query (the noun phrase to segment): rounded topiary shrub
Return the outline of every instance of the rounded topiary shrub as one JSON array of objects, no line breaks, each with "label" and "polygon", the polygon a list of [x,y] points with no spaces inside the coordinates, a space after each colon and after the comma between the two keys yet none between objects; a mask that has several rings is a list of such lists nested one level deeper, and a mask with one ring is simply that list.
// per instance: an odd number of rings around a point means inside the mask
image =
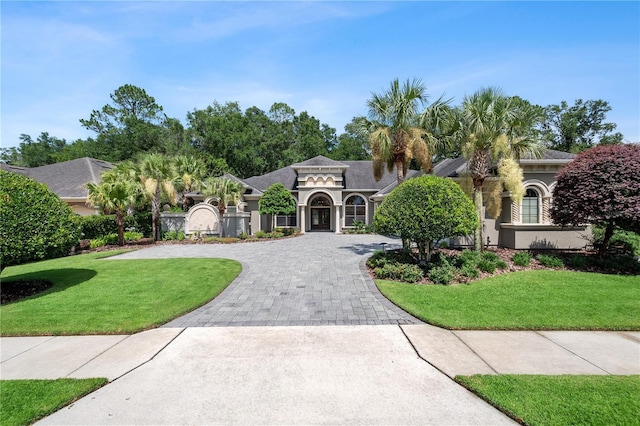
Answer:
[{"label": "rounded topiary shrub", "polygon": [[44,185],[20,174],[0,170],[0,260],[1,268],[33,261],[64,256],[68,254],[71,248],[77,244],[80,237],[80,228],[75,214],[70,207]]}]

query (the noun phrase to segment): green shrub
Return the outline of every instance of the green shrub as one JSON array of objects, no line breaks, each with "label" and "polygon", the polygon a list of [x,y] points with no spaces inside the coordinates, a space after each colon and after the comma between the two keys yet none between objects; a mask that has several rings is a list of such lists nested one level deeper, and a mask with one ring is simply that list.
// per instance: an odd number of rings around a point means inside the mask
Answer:
[{"label": "green shrub", "polygon": [[373,254],[367,261],[367,266],[373,269],[384,266],[387,262],[387,258],[386,253],[381,250],[376,250]]},{"label": "green shrub", "polygon": [[274,231],[267,234],[266,235],[267,238],[271,238],[275,239],[276,238],[280,238],[284,237],[284,233],[276,231]]},{"label": "green shrub", "polygon": [[92,215],[90,216],[84,216],[79,218],[81,226],[81,230],[84,238],[90,240],[113,233],[117,233],[117,227],[114,215]]},{"label": "green shrub", "polygon": [[44,185],[20,174],[0,170],[0,268],[38,260],[53,258],[67,255],[78,242],[81,236],[79,222],[76,215],[70,207]]},{"label": "green shrub", "polygon": [[458,268],[462,268],[466,265],[471,265],[475,267],[480,258],[480,253],[476,251],[467,250],[463,250],[461,254],[457,256],[454,263]]},{"label": "green shrub", "polygon": [[460,269],[460,274],[465,277],[473,279],[478,278],[480,274],[476,266],[474,265],[468,264],[464,264]]},{"label": "green shrub", "polygon": [[172,241],[177,239],[177,232],[175,231],[165,231],[162,235],[162,240],[165,241]]},{"label": "green shrub", "polygon": [[441,264],[430,269],[428,273],[428,277],[436,284],[440,284],[445,285],[449,284],[455,277],[455,272],[456,268],[448,262],[444,261]]},{"label": "green shrub", "polygon": [[640,274],[640,264],[637,260],[630,256],[626,255],[619,255],[617,256],[607,256],[601,259],[596,258],[594,261],[596,265],[613,272],[619,273]]},{"label": "green shrub", "polygon": [[129,231],[125,231],[124,234],[124,240],[127,241],[135,241],[139,240],[143,238],[143,234],[141,232]]},{"label": "green shrub", "polygon": [[481,271],[489,273],[494,273],[496,268],[496,264],[493,262],[489,260],[484,259],[480,259],[477,264],[477,268]]},{"label": "green shrub", "polygon": [[117,233],[113,233],[107,235],[101,236],[94,239],[90,240],[90,248],[94,249],[100,247],[108,245],[117,245],[118,241]]},{"label": "green shrub", "polygon": [[530,253],[526,252],[519,252],[514,254],[512,259],[515,265],[523,267],[527,267],[529,266],[531,261],[531,257]]},{"label": "green shrub", "polygon": [[241,240],[247,240],[249,237],[248,233],[244,232],[238,235],[238,238]]},{"label": "green shrub", "polygon": [[485,251],[481,253],[480,257],[483,261],[484,260],[488,261],[492,263],[496,263],[500,259],[498,255],[496,253],[488,251]]},{"label": "green shrub", "polygon": [[390,262],[381,267],[375,268],[374,271],[378,278],[414,283],[421,280],[424,276],[422,269],[417,265],[393,262]]},{"label": "green shrub", "polygon": [[504,260],[500,259],[495,262],[494,263],[497,269],[506,269],[508,268],[508,264]]},{"label": "green shrub", "polygon": [[574,254],[576,255],[571,256],[566,262],[569,267],[577,269],[584,269],[589,263],[589,262],[586,256],[578,254]]},{"label": "green shrub", "polygon": [[255,237],[259,239],[261,239],[266,238],[267,234],[265,231],[261,230],[260,230],[256,232],[255,233]]},{"label": "green shrub", "polygon": [[550,255],[539,254],[536,258],[540,263],[547,267],[552,268],[560,268],[564,267],[564,264],[562,260],[556,256]]},{"label": "green shrub", "polygon": [[[628,253],[636,256],[640,255],[640,234],[629,231],[615,230],[613,235],[610,240],[610,246],[621,245]],[[592,239],[594,244],[600,244],[604,238],[604,228],[598,227],[594,227],[592,230]]]}]

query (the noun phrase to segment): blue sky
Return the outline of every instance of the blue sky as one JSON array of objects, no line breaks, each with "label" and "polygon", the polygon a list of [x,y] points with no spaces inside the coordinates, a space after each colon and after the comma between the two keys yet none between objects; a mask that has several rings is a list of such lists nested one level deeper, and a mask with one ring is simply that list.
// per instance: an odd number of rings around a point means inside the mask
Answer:
[{"label": "blue sky", "polygon": [[392,79],[422,78],[433,100],[444,94],[460,104],[464,96],[489,85],[543,106],[579,99],[605,99],[612,107],[606,121],[615,122],[627,141],[640,142],[640,2],[263,2],[150,1],[136,2],[55,2],[3,1],[1,5],[1,147],[17,146],[21,132],[36,137],[43,131],[69,141],[94,135],[78,122],[111,101],[108,96],[124,83],[139,86],[156,99],[168,115],[186,123],[186,113],[217,102],[237,101],[244,110],[254,105],[266,111],[275,102],[285,102],[299,112],[306,111],[339,132],[354,116],[366,114],[366,102],[371,93],[385,90]]}]

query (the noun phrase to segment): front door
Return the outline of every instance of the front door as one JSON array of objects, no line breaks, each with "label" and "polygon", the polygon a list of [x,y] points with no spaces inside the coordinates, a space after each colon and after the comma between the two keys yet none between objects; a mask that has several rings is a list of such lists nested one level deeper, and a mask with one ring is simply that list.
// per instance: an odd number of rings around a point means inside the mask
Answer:
[{"label": "front door", "polygon": [[330,230],[330,220],[331,210],[329,207],[325,208],[316,207],[311,209],[311,230]]}]

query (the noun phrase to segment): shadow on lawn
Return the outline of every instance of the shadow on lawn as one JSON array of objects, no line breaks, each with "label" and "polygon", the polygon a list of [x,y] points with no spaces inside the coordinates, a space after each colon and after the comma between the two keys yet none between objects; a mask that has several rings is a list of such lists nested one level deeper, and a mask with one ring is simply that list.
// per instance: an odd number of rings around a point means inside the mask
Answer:
[{"label": "shadow on lawn", "polygon": [[[70,287],[80,284],[89,280],[97,275],[97,271],[89,269],[61,268],[63,269],[54,269],[9,276],[2,278],[2,292],[3,298],[8,297],[10,301],[2,304],[15,303],[26,298],[30,299],[65,290]],[[51,283],[51,287],[42,287],[43,282]],[[10,293],[14,293],[12,298]]]}]

